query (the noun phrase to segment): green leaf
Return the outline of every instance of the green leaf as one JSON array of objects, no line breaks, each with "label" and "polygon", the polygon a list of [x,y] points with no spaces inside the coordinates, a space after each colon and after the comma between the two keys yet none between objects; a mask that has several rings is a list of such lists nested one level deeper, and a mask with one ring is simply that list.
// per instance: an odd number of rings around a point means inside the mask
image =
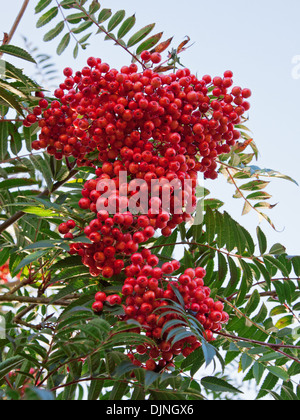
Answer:
[{"label": "green leaf", "polygon": [[296,274],[296,276],[300,277],[300,256],[295,256],[292,258],[292,262],[295,274]]},{"label": "green leaf", "polygon": [[63,30],[65,25],[63,20],[62,22],[58,23],[56,27],[51,30],[47,33],[45,35],[43,39],[45,43],[52,40],[60,34]]},{"label": "green leaf", "polygon": [[230,284],[232,287],[236,287],[237,283],[239,280],[239,275],[237,267],[233,259],[229,256],[227,257],[229,266],[230,274]]},{"label": "green leaf", "polygon": [[279,270],[284,276],[289,277],[289,273],[287,267],[280,261],[276,258],[271,256],[264,256],[264,260],[268,262]]},{"label": "green leaf", "polygon": [[0,380],[5,376],[11,371],[18,367],[19,365],[23,363],[24,359],[22,356],[14,356],[0,363]]},{"label": "green leaf", "polygon": [[89,27],[93,25],[93,22],[85,21],[81,23],[77,28],[73,29],[72,28],[72,32],[75,34],[78,34],[84,31],[89,28]]},{"label": "green leaf", "polygon": [[205,218],[206,229],[207,241],[208,243],[212,243],[214,239],[216,230],[215,223],[214,213],[210,207],[208,207],[206,211]]},{"label": "green leaf", "polygon": [[268,310],[265,304],[263,303],[257,315],[255,316],[254,321],[254,322],[258,323],[262,323],[266,318],[268,314]]},{"label": "green leaf", "polygon": [[271,198],[272,196],[266,192],[260,191],[261,192],[256,192],[251,194],[247,196],[247,200],[267,200]]},{"label": "green leaf", "polygon": [[145,388],[149,388],[160,376],[158,373],[150,371],[146,371],[145,374]]},{"label": "green leaf", "polygon": [[122,38],[132,29],[136,22],[136,18],[135,15],[133,15],[125,20],[121,26],[119,30],[117,35],[118,39],[120,39]]},{"label": "green leaf", "polygon": [[254,259],[254,263],[257,267],[263,276],[270,290],[271,286],[271,276],[269,272],[265,266],[266,265],[261,264],[261,263]]},{"label": "green leaf", "polygon": [[270,182],[266,181],[258,180],[254,180],[256,181],[252,181],[239,187],[241,190],[250,191],[254,191],[263,189],[267,187]]},{"label": "green leaf", "polygon": [[265,253],[267,249],[267,239],[265,235],[259,226],[257,228],[257,235],[259,243],[259,247],[261,255],[265,254]]},{"label": "green leaf", "polygon": [[37,14],[44,10],[52,1],[53,0],[40,0],[35,8],[35,13]]},{"label": "green leaf", "polygon": [[279,329],[281,329],[285,328],[289,326],[294,323],[294,319],[293,315],[288,315],[284,317],[283,317],[276,322],[275,327]]},{"label": "green leaf", "polygon": [[57,16],[58,12],[58,7],[53,7],[39,18],[36,25],[37,28],[41,28],[42,27],[48,23]]},{"label": "green leaf", "polygon": [[104,8],[104,10],[103,8],[99,14],[98,18],[98,22],[99,24],[102,23],[107,20],[112,16],[112,12],[111,9],[108,9]]},{"label": "green leaf", "polygon": [[254,312],[257,308],[260,302],[260,297],[259,292],[255,289],[252,294],[246,306],[245,310],[245,314],[248,316]]},{"label": "green leaf", "polygon": [[0,88],[0,97],[9,107],[14,108],[17,112],[23,116],[24,116],[23,110],[17,97],[13,95],[6,90],[2,88]]},{"label": "green leaf", "polygon": [[53,183],[51,169],[49,163],[47,159],[43,159],[43,157],[39,155],[31,155],[30,158],[35,168],[42,173],[43,177],[46,182],[48,190],[51,191]]},{"label": "green leaf", "polygon": [[68,16],[67,16],[66,20],[70,23],[72,24],[76,24],[80,22],[81,20],[86,18],[86,14],[82,12],[78,13],[75,13]]},{"label": "green leaf", "polygon": [[282,245],[280,243],[276,243],[278,244],[273,245],[269,252],[269,254],[277,255],[281,255],[286,253],[286,248]]},{"label": "green leaf", "polygon": [[235,247],[236,249],[235,230],[235,223],[231,217],[227,212],[224,212],[223,226],[225,233],[226,243],[226,247],[229,252],[231,252]]},{"label": "green leaf", "polygon": [[219,253],[218,254],[218,280],[221,286],[223,283],[227,275],[228,269],[227,263],[226,259],[223,254]]},{"label": "green leaf", "polygon": [[79,50],[79,43],[76,43],[76,45],[73,51],[73,57],[75,60],[78,56]]},{"label": "green leaf", "polygon": [[110,393],[109,400],[115,400],[119,401],[123,399],[121,398],[126,394],[127,388],[128,388],[127,383],[121,382],[116,382],[116,383]]},{"label": "green leaf", "polygon": [[0,53],[3,53],[11,55],[25,60],[36,64],[36,62],[34,59],[28,52],[21,48],[17,46],[9,45],[11,44],[8,44],[0,46]]},{"label": "green leaf", "polygon": [[36,261],[50,251],[48,250],[41,250],[36,252],[35,252],[26,256],[19,264],[16,268],[15,271],[17,272],[19,271],[26,266]]},{"label": "green leaf", "polygon": [[225,203],[222,201],[218,199],[205,199],[204,204],[204,208],[206,211],[207,207],[210,207],[212,209],[218,209],[224,206]]},{"label": "green leaf", "polygon": [[280,378],[276,375],[271,374],[273,373],[269,373],[265,379],[261,388],[261,389],[258,394],[257,399],[263,398],[264,396],[268,394],[268,392],[274,388],[277,383],[279,379]]},{"label": "green leaf", "polygon": [[204,357],[206,363],[206,367],[208,367],[215,357],[216,355],[216,351],[215,347],[210,344],[204,339],[201,340],[202,344],[202,348]]},{"label": "green leaf", "polygon": [[58,215],[52,211],[48,209],[44,209],[40,207],[28,206],[30,207],[25,207],[22,211],[25,213],[32,214],[41,217],[54,217]]},{"label": "green leaf", "polygon": [[226,392],[243,393],[243,392],[229,384],[224,380],[216,377],[206,377],[201,380],[201,383],[205,388],[215,392]]},{"label": "green leaf", "polygon": [[251,365],[253,361],[252,357],[248,355],[248,354],[244,352],[241,357],[241,361],[240,361],[242,368],[243,372],[245,372]]},{"label": "green leaf", "polygon": [[57,54],[60,55],[63,53],[68,46],[70,42],[71,37],[69,33],[68,33],[66,34],[65,34],[58,46],[57,49]]},{"label": "green leaf", "polygon": [[0,122],[0,161],[4,161],[6,157],[8,149],[8,123],[6,122]]},{"label": "green leaf", "polygon": [[255,362],[253,366],[253,375],[256,381],[256,382],[258,386],[260,382],[264,372],[264,366],[260,363],[259,362]]},{"label": "green leaf", "polygon": [[241,235],[243,235],[245,239],[246,243],[246,247],[251,255],[253,255],[255,252],[255,245],[251,235],[250,234],[243,226],[239,225],[238,224],[238,229]]},{"label": "green leaf", "polygon": [[36,242],[29,245],[24,248],[24,252],[26,250],[30,250],[44,248],[53,248],[54,244],[58,243],[60,241],[50,240],[41,240],[43,241]]},{"label": "green leaf", "polygon": [[0,267],[4,265],[8,260],[10,255],[10,249],[8,248],[2,248],[4,249],[0,250]]},{"label": "green leaf", "polygon": [[100,8],[101,6],[99,2],[97,1],[99,0],[93,0],[89,8],[89,14],[93,14],[97,12]]},{"label": "green leaf", "polygon": [[[60,4],[63,8],[68,9],[72,6],[74,5],[74,0],[62,0],[60,3]],[[81,3],[83,4],[82,0]]]},{"label": "green leaf", "polygon": [[154,28],[155,27],[155,23],[154,23],[144,27],[134,34],[129,40],[127,44],[127,47],[131,47],[142,41]]},{"label": "green leaf", "polygon": [[125,10],[120,10],[116,12],[110,20],[108,24],[108,32],[110,32],[114,29],[121,23],[125,16]]},{"label": "green leaf", "polygon": [[96,401],[100,397],[103,386],[103,380],[96,380],[96,379],[91,381],[91,384],[89,388],[88,397],[88,401]]},{"label": "green leaf", "polygon": [[144,41],[138,48],[136,52],[137,54],[138,55],[142,53],[143,51],[148,50],[149,50],[155,46],[160,40],[162,38],[163,32],[161,32],[157,34],[152,36]]},{"label": "green leaf", "polygon": [[37,181],[31,179],[21,178],[13,178],[0,182],[0,190],[2,189],[6,189],[17,188],[25,186],[29,186],[37,184]]},{"label": "green leaf", "polygon": [[287,372],[283,368],[275,366],[266,366],[267,370],[280,379],[284,380],[282,381],[287,381],[289,380],[289,376]]}]

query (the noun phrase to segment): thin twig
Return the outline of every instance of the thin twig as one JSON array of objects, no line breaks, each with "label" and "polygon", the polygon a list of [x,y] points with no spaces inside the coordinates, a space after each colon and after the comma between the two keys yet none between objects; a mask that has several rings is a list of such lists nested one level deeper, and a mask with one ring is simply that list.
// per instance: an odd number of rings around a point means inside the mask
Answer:
[{"label": "thin twig", "polygon": [[280,350],[281,348],[290,349],[300,350],[300,346],[289,345],[285,344],[275,344],[263,342],[255,340],[237,336],[221,332],[214,332],[218,335],[237,341],[241,341],[246,342],[264,347],[268,347],[290,359],[291,360],[295,361],[296,363],[300,364],[300,362],[299,358],[297,358],[286,353]]},{"label": "thin twig", "polygon": [[[207,244],[203,244],[196,242],[192,242],[182,241],[184,242],[180,242],[168,244],[164,244],[163,247],[171,246],[184,245],[204,247],[210,249],[219,253],[221,253],[234,258],[243,259],[249,259],[253,261],[257,261],[263,263],[258,257],[252,256],[243,256],[238,254],[234,254],[224,250],[213,247]],[[160,248],[162,247],[162,245],[159,245],[151,247],[150,246],[149,250]]]},{"label": "thin twig", "polygon": [[[25,0],[18,15],[17,16],[11,29],[5,40],[4,44],[6,45],[10,43],[21,21],[23,17],[27,7],[29,3],[29,0]],[[4,53],[0,53],[0,57],[2,57]]]},{"label": "thin twig", "polygon": [[40,297],[18,296],[14,295],[3,295],[1,296],[0,297],[0,302],[8,303],[13,302],[24,303],[28,303],[36,305],[45,304],[50,304],[56,306],[67,306],[70,304],[69,300],[71,300],[70,297],[66,301],[66,299],[57,300],[52,302],[52,299],[48,298]]},{"label": "thin twig", "polygon": [[141,60],[139,60],[137,56],[131,52],[130,52],[128,48],[122,44],[119,40],[114,38],[109,32],[104,29],[103,28],[97,21],[92,18],[80,4],[76,1],[78,8],[79,9],[86,15],[88,19],[96,25],[100,31],[104,33],[107,37],[114,41],[116,44],[122,48],[133,57],[133,59],[137,61],[142,67],[144,69],[146,68],[144,64]]}]

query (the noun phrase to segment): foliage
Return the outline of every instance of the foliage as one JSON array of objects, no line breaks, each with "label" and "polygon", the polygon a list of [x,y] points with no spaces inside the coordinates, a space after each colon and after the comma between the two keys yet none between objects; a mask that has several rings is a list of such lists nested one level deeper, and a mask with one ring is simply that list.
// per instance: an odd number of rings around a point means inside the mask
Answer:
[{"label": "foliage", "polygon": [[[0,267],[8,261],[13,282],[1,285],[0,301],[6,326],[6,337],[0,340],[0,399],[119,400],[125,397],[135,400],[187,400],[244,398],[232,375],[226,376],[227,369],[236,362],[244,383],[254,383],[258,400],[269,395],[278,400],[297,400],[300,396],[297,378],[300,373],[299,349],[299,304],[300,256],[291,256],[282,244],[270,246],[260,225],[255,238],[238,222],[222,209],[224,203],[213,197],[208,190],[199,189],[199,200],[204,206],[204,214],[198,225],[180,225],[170,238],[156,237],[148,241],[148,247],[164,261],[170,261],[178,245],[185,248],[181,270],[190,267],[204,267],[207,273],[204,283],[212,289],[212,296],[222,300],[231,319],[212,344],[207,342],[192,317],[185,316],[185,324],[202,340],[202,346],[186,358],[177,358],[174,368],[162,373],[150,372],[133,365],[125,353],[134,344],[150,340],[131,331],[136,325],[117,321],[118,309],[106,303],[102,316],[95,315],[90,306],[100,285],[105,292],[120,293],[123,275],[111,280],[92,278],[79,257],[68,255],[70,241],[61,238],[56,229],[66,218],[72,218],[83,227],[89,216],[77,206],[84,181],[94,174],[93,168],[70,167],[69,161],[57,161],[46,154],[32,151],[31,144],[37,137],[39,129],[37,124],[29,128],[22,125],[22,117],[35,106],[39,98],[34,94],[43,88],[8,61],[0,60],[4,70],[0,82],[0,204]],[[172,39],[161,42],[162,32],[148,37],[154,28],[154,23],[135,31],[136,16],[127,17],[124,10],[114,12],[99,5],[98,1],[74,0],[40,0],[36,5],[37,27],[42,27],[59,20],[44,36],[46,43],[60,37],[57,53],[62,54],[73,38],[75,58],[81,48],[87,49],[90,36],[100,34],[128,52],[134,61],[139,62],[142,51],[153,48],[161,53],[169,48]],[[273,170],[260,168],[252,163],[258,156],[258,149],[245,125],[241,125],[242,141],[234,150],[220,159],[220,171],[234,188],[234,198],[243,199],[242,215],[254,211],[274,227],[273,223],[265,211],[275,207],[270,202],[271,196],[265,191],[272,178],[292,179]],[[33,56],[18,46],[7,45],[0,48],[0,52],[34,62]],[[177,55],[185,49],[186,40],[168,56],[167,65],[157,71],[173,68],[180,63]],[[208,367],[214,366],[214,375],[207,376]],[[83,236],[76,236],[72,242],[83,242]],[[174,341],[182,334],[182,329],[178,328]],[[173,311],[183,311],[179,304]],[[15,278],[21,272],[20,280]]]}]

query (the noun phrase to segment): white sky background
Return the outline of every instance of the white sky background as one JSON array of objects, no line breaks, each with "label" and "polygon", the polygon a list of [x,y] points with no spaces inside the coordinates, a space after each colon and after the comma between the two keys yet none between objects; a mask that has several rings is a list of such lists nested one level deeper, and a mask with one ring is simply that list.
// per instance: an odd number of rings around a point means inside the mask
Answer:
[{"label": "white sky background", "polygon": [[[295,67],[296,63],[300,63],[300,0],[288,0],[284,2],[280,0],[211,0],[207,2],[196,0],[189,0],[182,2],[171,0],[153,0],[149,2],[134,0],[100,0],[101,6],[115,11],[125,8],[127,17],[135,13],[137,19],[136,30],[152,22],[156,22],[156,33],[164,30],[164,40],[174,35],[174,46],[179,45],[187,34],[195,44],[181,55],[181,61],[195,73],[199,75],[209,74],[213,76],[222,75],[225,70],[232,70],[234,74],[234,84],[250,88],[253,93],[249,115],[248,127],[252,130],[255,141],[260,151],[260,159],[256,164],[262,168],[272,168],[290,176],[300,183],[300,70]],[[62,71],[64,67],[70,66],[75,70],[81,70],[89,56],[96,56],[117,68],[130,63],[130,56],[99,35],[90,38],[90,45],[86,51],[80,51],[78,58],[74,61],[71,46],[60,58],[55,53],[60,37],[48,43],[43,42],[43,35],[54,27],[59,18],[39,30],[34,27],[38,17],[34,15],[34,8],[39,0],[31,0],[25,15],[11,43],[24,48],[22,35],[26,36],[42,53],[51,54],[63,81]],[[280,232],[276,232],[264,221],[261,226],[269,239],[269,245],[280,242],[287,247],[287,252],[292,255],[299,254],[300,250],[298,237],[300,224],[298,212],[300,207],[300,190],[296,185],[287,181],[274,179],[266,190],[273,195],[272,203],[278,203],[277,207],[267,212]],[[218,198],[226,203],[225,209],[254,235],[259,220],[254,212],[242,217],[243,200],[233,200],[234,187],[226,183],[221,175],[217,181],[207,182],[205,186],[212,192],[212,197]],[[0,39],[3,33],[9,31],[24,0],[12,0],[1,7],[0,22]],[[35,73],[35,66],[20,60],[13,60],[16,65],[23,66],[29,76]],[[4,0],[0,0],[0,4],[4,5]]]}]

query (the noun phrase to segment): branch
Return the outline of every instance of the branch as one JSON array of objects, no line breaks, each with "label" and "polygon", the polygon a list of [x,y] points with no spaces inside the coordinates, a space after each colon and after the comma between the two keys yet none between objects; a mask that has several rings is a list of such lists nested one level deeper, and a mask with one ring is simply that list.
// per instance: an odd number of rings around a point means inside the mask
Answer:
[{"label": "branch", "polygon": [[285,344],[275,344],[263,342],[251,339],[241,337],[225,333],[221,332],[213,332],[216,334],[229,338],[239,341],[250,342],[248,343],[256,344],[260,346],[264,346],[269,347],[275,350],[276,349],[284,348],[289,349],[293,349],[300,350],[300,346],[289,345]]},{"label": "branch", "polygon": [[[58,189],[72,178],[75,176],[78,171],[79,170],[73,169],[65,179],[54,184],[52,189],[50,192],[47,188],[45,191],[38,195],[38,198],[41,198],[49,196],[54,192],[58,190]],[[16,222],[26,214],[22,211],[19,211],[3,223],[0,226],[0,234],[5,231],[5,230]]]},{"label": "branch", "polygon": [[230,252],[213,247],[207,244],[197,243],[199,242],[194,242],[182,241],[184,242],[180,242],[168,244],[159,245],[151,247],[148,249],[150,250],[168,246],[184,245],[204,247],[210,249],[219,253],[221,253],[234,258],[243,259],[249,259],[253,261],[257,261],[261,263],[264,263],[258,257],[252,256],[245,256],[237,254],[230,253]]},{"label": "branch", "polygon": [[9,302],[28,303],[36,305],[45,304],[50,304],[56,306],[67,306],[71,303],[68,300],[69,300],[71,300],[71,297],[67,300],[65,299],[58,300],[52,303],[52,299],[48,298],[40,297],[19,296],[13,295],[3,295],[1,296],[0,297],[0,302],[9,303]]},{"label": "branch", "polygon": [[300,360],[297,358],[285,353],[280,350],[281,348],[290,349],[300,350],[300,346],[289,345],[285,344],[273,344],[245,338],[221,332],[215,332],[215,334],[228,338],[232,339],[236,341],[241,341],[246,342],[257,345],[271,348],[275,351],[280,353],[299,364],[300,364]]}]

